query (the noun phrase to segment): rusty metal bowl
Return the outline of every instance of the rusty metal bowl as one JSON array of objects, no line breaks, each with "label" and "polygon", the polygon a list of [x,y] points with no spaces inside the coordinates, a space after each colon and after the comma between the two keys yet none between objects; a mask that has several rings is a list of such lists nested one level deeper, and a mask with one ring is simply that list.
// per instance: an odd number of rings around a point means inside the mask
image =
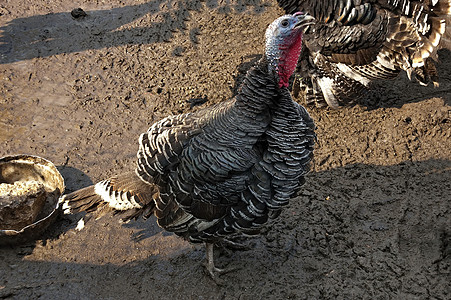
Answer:
[{"label": "rusty metal bowl", "polygon": [[0,158],[0,183],[5,183],[12,184],[17,181],[27,181],[34,180],[43,183],[47,194],[45,203],[34,222],[22,228],[12,229],[2,229],[0,223],[0,245],[12,245],[26,242],[37,239],[43,232],[56,218],[59,212],[59,205],[58,200],[65,188],[64,179],[56,168],[53,163],[43,158],[37,156],[23,155],[16,155],[14,156],[8,156]]}]

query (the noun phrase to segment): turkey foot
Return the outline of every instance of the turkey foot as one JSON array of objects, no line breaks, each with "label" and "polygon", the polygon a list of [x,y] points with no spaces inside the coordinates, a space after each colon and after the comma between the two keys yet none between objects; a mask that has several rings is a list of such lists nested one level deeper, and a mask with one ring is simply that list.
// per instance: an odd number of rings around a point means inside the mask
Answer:
[{"label": "turkey foot", "polygon": [[223,269],[215,267],[214,262],[214,244],[212,243],[206,243],[206,251],[207,261],[204,265],[206,269],[206,270],[214,282],[218,285],[222,285],[225,284],[223,280],[219,278],[220,275],[225,274],[229,272],[234,271],[238,269],[237,267],[227,268]]}]

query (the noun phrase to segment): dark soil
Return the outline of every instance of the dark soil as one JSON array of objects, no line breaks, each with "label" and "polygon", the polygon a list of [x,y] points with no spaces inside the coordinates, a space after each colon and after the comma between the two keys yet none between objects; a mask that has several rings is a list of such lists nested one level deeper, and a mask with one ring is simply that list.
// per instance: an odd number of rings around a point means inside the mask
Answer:
[{"label": "dark soil", "polygon": [[[451,299],[451,52],[441,50],[439,64],[440,88],[422,87],[401,76],[395,80],[376,83],[371,99],[358,106],[336,110],[308,108],[316,122],[318,139],[312,170],[304,187],[274,223],[269,225],[260,237],[249,240],[251,251],[217,252],[217,265],[240,268],[224,276],[225,286],[217,286],[203,271],[204,250],[158,228],[153,219],[120,225],[118,215],[88,220],[83,231],[74,230],[83,214],[62,216],[51,226],[42,239],[22,245],[0,248],[0,299],[349,299]],[[57,165],[66,182],[66,193],[135,167],[138,135],[154,122],[168,115],[195,110],[231,98],[245,72],[262,54],[266,26],[282,13],[273,0],[202,1],[192,0],[118,1],[43,1],[11,0],[0,4],[0,156],[23,153],[43,156]],[[88,15],[75,18],[70,13],[79,7]]]}]

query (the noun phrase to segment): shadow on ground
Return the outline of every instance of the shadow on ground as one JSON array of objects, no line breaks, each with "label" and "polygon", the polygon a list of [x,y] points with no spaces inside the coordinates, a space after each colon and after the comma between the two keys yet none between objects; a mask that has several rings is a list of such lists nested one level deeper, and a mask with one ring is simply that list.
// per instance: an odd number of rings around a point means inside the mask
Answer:
[{"label": "shadow on ground", "polygon": [[[76,299],[117,299],[132,298],[191,299],[327,299],[337,296],[348,298],[446,298],[451,262],[450,204],[448,200],[451,189],[451,160],[428,160],[420,162],[406,162],[391,166],[356,164],[310,174],[304,188],[272,225],[268,227],[256,241],[253,249],[219,256],[216,263],[220,266],[228,265],[240,269],[222,276],[226,281],[225,286],[217,287],[204,273],[201,264],[204,258],[203,246],[194,248],[174,235],[164,236],[152,219],[145,223],[118,225],[116,217],[105,217],[98,220],[91,219],[82,231],[70,230],[54,240],[38,241],[33,249],[18,247],[1,249],[0,268],[8,271],[0,276],[0,297],[18,299],[42,297]],[[148,238],[133,241],[133,232],[143,230],[146,225],[152,233]]]}]

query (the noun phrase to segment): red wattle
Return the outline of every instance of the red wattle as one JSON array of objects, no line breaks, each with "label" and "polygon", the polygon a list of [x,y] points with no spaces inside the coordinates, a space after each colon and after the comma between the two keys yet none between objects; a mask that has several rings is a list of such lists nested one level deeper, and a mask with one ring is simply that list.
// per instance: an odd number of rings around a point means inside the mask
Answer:
[{"label": "red wattle", "polygon": [[287,49],[282,50],[282,53],[279,62],[278,74],[279,78],[279,88],[284,87],[288,87],[288,82],[291,75],[292,75],[296,68],[299,56],[301,52],[302,46],[302,33],[298,33],[294,38],[296,39],[294,43]]}]

